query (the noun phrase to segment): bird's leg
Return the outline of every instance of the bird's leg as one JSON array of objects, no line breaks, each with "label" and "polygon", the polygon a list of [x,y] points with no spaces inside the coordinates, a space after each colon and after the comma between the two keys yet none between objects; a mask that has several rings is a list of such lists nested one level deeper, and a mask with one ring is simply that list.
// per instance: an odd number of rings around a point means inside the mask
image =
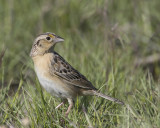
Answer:
[{"label": "bird's leg", "polygon": [[73,100],[69,98],[67,98],[69,105],[69,106],[65,114],[66,118],[67,117],[70,111],[73,106]]},{"label": "bird's leg", "polygon": [[60,106],[64,104],[64,102],[61,102],[58,106],[57,105],[55,109],[58,109]]},{"label": "bird's leg", "polygon": [[57,109],[61,106],[66,103],[66,100],[62,100],[64,101],[60,103],[55,109]]}]

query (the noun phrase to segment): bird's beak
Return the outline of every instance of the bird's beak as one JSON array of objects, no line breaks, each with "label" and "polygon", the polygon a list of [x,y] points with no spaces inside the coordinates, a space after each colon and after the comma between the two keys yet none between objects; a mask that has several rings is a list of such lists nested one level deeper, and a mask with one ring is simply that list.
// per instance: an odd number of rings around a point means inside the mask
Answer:
[{"label": "bird's beak", "polygon": [[58,36],[56,36],[55,40],[56,44],[58,42],[63,42],[64,40],[62,37]]}]

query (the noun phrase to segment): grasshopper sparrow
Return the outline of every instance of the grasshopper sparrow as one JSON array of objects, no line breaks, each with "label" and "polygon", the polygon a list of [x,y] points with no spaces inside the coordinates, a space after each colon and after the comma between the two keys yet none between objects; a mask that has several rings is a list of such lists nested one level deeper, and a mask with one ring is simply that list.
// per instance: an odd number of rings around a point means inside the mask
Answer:
[{"label": "grasshopper sparrow", "polygon": [[[53,49],[56,43],[64,41],[64,39],[58,36],[53,33],[48,32],[43,34],[42,34],[37,37],[34,42],[31,50],[30,55],[34,63],[34,68],[40,83],[46,91],[55,96],[58,97],[62,98],[64,100],[68,99],[69,106],[65,114],[67,116],[71,109],[73,105],[73,101],[77,96],[86,95],[96,95],[119,104],[124,104],[123,102],[119,100],[103,94],[99,92],[97,92],[97,89],[93,86],[91,82],[87,80],[88,79],[75,69],[58,54]],[[56,108],[60,107],[64,102],[60,103]]]}]

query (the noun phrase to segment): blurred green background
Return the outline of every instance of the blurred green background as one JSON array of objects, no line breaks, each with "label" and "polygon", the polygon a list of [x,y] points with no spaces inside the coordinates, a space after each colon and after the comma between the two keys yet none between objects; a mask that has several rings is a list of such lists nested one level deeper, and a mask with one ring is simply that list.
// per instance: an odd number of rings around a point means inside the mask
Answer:
[{"label": "blurred green background", "polygon": [[[55,50],[69,62],[74,67],[87,77],[93,84],[97,88],[101,90],[105,94],[109,93],[111,96],[116,97],[130,104],[134,111],[135,115],[126,109],[112,105],[102,99],[98,99],[94,104],[97,112],[93,111],[93,105],[89,105],[90,97],[83,100],[89,104],[88,111],[90,119],[90,123],[86,123],[89,122],[80,108],[79,113],[75,110],[73,115],[70,115],[70,120],[76,122],[77,126],[82,127],[87,126],[91,123],[94,127],[151,127],[160,128],[160,106],[159,102],[160,94],[160,16],[160,0],[122,0],[120,1],[114,0],[35,0],[0,0],[0,51],[6,49],[0,70],[0,119],[0,125],[20,127],[23,126],[20,120],[27,116],[30,122],[29,127],[52,127],[51,122],[56,122],[62,113],[58,112],[58,118],[54,117],[50,123],[49,121],[52,114],[44,114],[40,112],[33,113],[39,110],[38,106],[29,111],[24,114],[23,111],[29,102],[27,99],[25,104],[20,104],[26,93],[16,93],[18,87],[23,92],[27,91],[29,93],[26,97],[30,95],[36,99],[35,102],[32,98],[32,106],[36,106],[36,100],[39,102],[39,108],[41,105],[41,100],[33,93],[37,93],[35,85],[39,88],[33,68],[33,65],[29,54],[34,40],[37,35],[46,32],[52,32],[64,38],[66,42],[56,45]],[[48,104],[49,100],[59,103],[44,91],[44,99]],[[21,98],[12,99],[10,95],[11,91],[13,97],[16,94]],[[63,127],[63,123],[57,122],[56,127]],[[16,111],[17,119],[13,118],[14,114],[14,108]],[[65,119],[67,127],[73,127]],[[47,112],[51,109],[55,111],[53,107],[48,107]],[[32,88],[36,92],[31,92]],[[8,104],[11,104],[11,110],[10,108]],[[46,117],[44,121],[42,117]]]}]

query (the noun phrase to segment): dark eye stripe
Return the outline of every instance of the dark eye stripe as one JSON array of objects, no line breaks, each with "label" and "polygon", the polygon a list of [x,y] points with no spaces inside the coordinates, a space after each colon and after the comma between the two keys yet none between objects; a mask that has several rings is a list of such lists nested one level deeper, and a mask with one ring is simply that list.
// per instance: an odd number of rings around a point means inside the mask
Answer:
[{"label": "dark eye stripe", "polygon": [[40,40],[38,40],[37,43],[38,46],[40,41]]}]

